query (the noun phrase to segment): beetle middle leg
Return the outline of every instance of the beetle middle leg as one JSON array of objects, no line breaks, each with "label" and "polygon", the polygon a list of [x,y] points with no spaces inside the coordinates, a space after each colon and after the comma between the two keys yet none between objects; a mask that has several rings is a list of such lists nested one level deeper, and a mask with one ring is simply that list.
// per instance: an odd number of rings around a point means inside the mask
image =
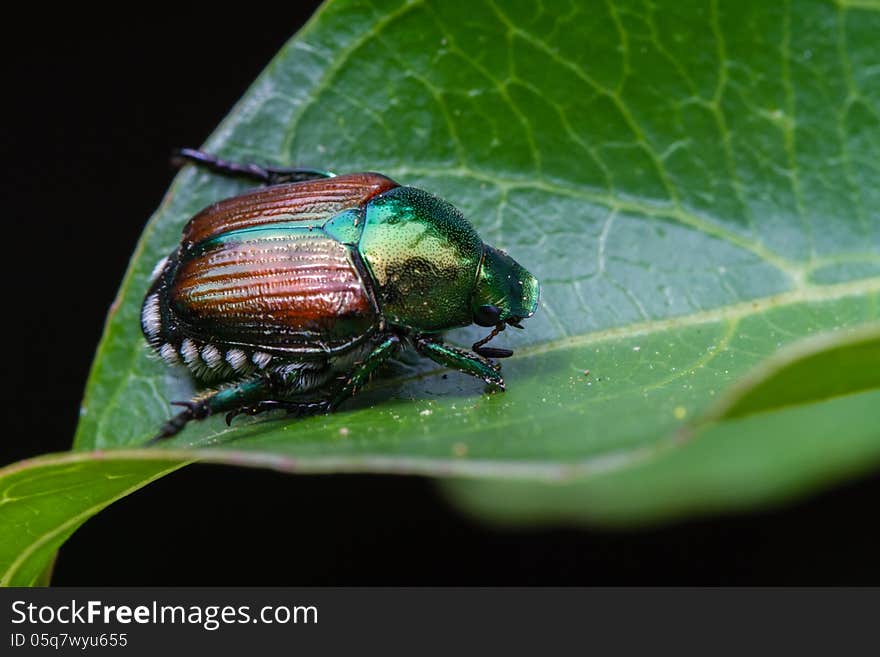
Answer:
[{"label": "beetle middle leg", "polygon": [[333,177],[333,173],[322,170],[306,168],[262,166],[251,163],[238,163],[222,159],[215,156],[195,149],[184,148],[176,151],[172,157],[172,162],[181,163],[189,162],[206,168],[218,174],[234,177],[245,177],[265,184],[271,185]]},{"label": "beetle middle leg", "polygon": [[290,415],[301,417],[323,413],[330,410],[331,404],[328,400],[305,401],[291,401],[263,400],[254,404],[239,407],[228,412],[225,418],[227,426],[231,425],[233,419],[239,415],[249,415],[253,416],[270,410],[285,410]]},{"label": "beetle middle leg", "polygon": [[335,394],[330,403],[331,410],[356,393],[368,380],[371,375],[381,364],[389,359],[398,349],[400,345],[400,339],[395,335],[390,335],[375,347],[350,373],[341,389]]},{"label": "beetle middle leg", "polygon": [[504,380],[500,373],[498,366],[491,362],[488,358],[453,347],[424,336],[419,336],[414,341],[417,351],[424,356],[443,366],[450,367],[483,380],[488,384],[504,390]]}]

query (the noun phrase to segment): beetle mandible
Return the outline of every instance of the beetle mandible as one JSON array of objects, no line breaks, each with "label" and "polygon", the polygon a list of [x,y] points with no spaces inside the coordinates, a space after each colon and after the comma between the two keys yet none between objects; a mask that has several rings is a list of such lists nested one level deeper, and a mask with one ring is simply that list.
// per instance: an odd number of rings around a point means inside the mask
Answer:
[{"label": "beetle mandible", "polygon": [[[265,167],[222,160],[199,150],[181,149],[178,161],[195,163],[220,174],[250,178],[267,186],[210,205],[187,222],[177,249],[157,264],[140,313],[143,333],[151,347],[170,365],[185,365],[198,381],[213,388],[180,405],[184,409],[164,424],[154,441],[177,434],[188,421],[226,412],[227,423],[240,413],[254,414],[277,407],[299,415],[331,411],[365,384],[373,372],[402,346],[411,346],[428,359],[479,378],[503,391],[504,382],[495,359],[513,355],[510,350],[483,346],[508,326],[518,327],[536,311],[540,291],[537,279],[505,253],[484,243],[459,210],[448,202],[419,189],[403,186],[378,173],[335,174],[314,169]],[[493,328],[489,335],[474,344],[470,352],[443,343],[441,332],[472,324]]]}]

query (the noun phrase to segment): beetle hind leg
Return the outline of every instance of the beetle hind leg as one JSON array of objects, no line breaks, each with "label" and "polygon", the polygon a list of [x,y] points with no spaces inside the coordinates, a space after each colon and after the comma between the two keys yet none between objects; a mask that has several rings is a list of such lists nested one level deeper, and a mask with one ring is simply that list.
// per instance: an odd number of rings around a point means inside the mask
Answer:
[{"label": "beetle hind leg", "polygon": [[281,368],[256,377],[229,384],[212,392],[197,397],[190,401],[172,403],[185,409],[168,420],[147,444],[153,444],[176,435],[191,421],[203,419],[211,415],[225,413],[227,425],[238,415],[255,415],[266,411],[280,409],[299,417],[327,412],[333,408],[332,400],[290,400],[291,394],[303,394],[308,387],[298,371],[286,372]]},{"label": "beetle hind leg", "polygon": [[218,174],[234,177],[245,177],[269,185],[310,180],[333,177],[332,173],[323,170],[295,167],[291,168],[264,166],[251,163],[238,163],[222,159],[215,156],[195,149],[184,148],[176,151],[172,157],[172,162],[179,165],[190,163],[204,167]]},{"label": "beetle hind leg", "polygon": [[172,404],[184,407],[183,411],[175,415],[162,425],[159,432],[146,444],[153,444],[173,436],[180,432],[190,421],[203,419],[211,415],[232,411],[242,408],[248,408],[254,405],[259,404],[271,396],[271,387],[267,378],[259,377],[238,382],[185,402],[172,402]]},{"label": "beetle hind leg", "polygon": [[165,439],[173,436],[180,432],[187,423],[192,420],[202,419],[210,414],[210,410],[209,406],[204,399],[185,402],[171,402],[172,405],[183,406],[184,410],[173,416],[163,424],[158,433],[147,444],[153,444]]},{"label": "beetle hind leg", "polygon": [[309,379],[307,370],[282,366],[257,377],[233,383],[187,402],[174,402],[175,405],[183,406],[184,410],[171,418],[162,426],[159,432],[148,444],[153,444],[176,435],[191,421],[203,419],[211,415],[225,413],[228,425],[238,414],[254,415],[271,410],[285,410],[290,414],[300,417],[330,412],[364,385],[376,369],[396,352],[401,341],[395,334],[386,337],[353,367],[341,386],[325,398],[303,400],[294,398],[318,389]]}]

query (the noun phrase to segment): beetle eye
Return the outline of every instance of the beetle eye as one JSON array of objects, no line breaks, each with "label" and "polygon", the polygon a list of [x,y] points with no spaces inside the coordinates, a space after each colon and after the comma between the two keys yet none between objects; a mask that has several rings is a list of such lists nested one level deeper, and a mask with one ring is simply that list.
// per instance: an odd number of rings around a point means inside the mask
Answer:
[{"label": "beetle eye", "polygon": [[486,304],[478,307],[474,314],[474,322],[481,326],[488,327],[498,325],[501,313],[501,309],[494,305]]}]

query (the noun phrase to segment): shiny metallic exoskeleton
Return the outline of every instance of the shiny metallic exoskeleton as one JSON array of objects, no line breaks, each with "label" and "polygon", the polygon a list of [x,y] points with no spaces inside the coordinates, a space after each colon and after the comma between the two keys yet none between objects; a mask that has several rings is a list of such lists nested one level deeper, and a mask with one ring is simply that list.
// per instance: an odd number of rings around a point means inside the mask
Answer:
[{"label": "shiny metallic exoskeleton", "polygon": [[[149,344],[169,364],[186,366],[198,380],[212,388],[189,402],[175,402],[185,408],[162,427],[156,439],[174,435],[190,420],[226,412],[228,421],[236,415],[280,408],[299,414],[330,411],[364,385],[376,368],[404,345],[412,346],[423,356],[481,379],[503,390],[504,382],[494,358],[508,357],[513,352],[484,345],[502,330],[535,314],[540,289],[536,278],[506,254],[484,243],[455,206],[422,190],[401,185],[378,173],[338,175],[310,169],[279,169],[224,161],[199,151],[183,150],[179,156],[223,174],[249,177],[269,185],[211,205],[193,217],[185,226],[179,246],[157,265],[141,311],[141,326]],[[469,352],[442,343],[442,331],[474,323],[494,329]]]}]

